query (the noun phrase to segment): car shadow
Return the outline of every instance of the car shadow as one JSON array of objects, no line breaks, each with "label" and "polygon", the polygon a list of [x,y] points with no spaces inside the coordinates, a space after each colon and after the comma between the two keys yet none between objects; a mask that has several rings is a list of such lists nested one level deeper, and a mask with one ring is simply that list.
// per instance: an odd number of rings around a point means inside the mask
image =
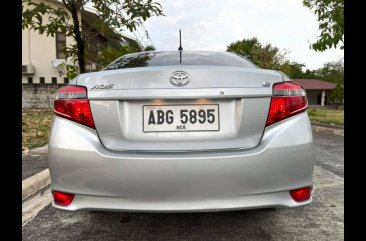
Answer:
[{"label": "car shadow", "polygon": [[250,239],[255,240],[271,240],[271,234],[265,231],[259,224],[260,220],[270,220],[273,222],[277,218],[279,210],[270,208],[266,209],[235,211],[199,213],[121,213],[101,211],[84,212],[89,221],[99,229],[105,229],[109,230],[108,238],[118,237],[122,239],[135,240],[202,240],[203,236],[207,240],[243,240],[244,236],[246,240]]},{"label": "car shadow", "polygon": [[231,241],[242,240],[254,240],[258,241],[267,240],[318,240],[320,233],[327,237],[333,232],[332,226],[326,227],[321,226],[322,217],[313,214],[319,209],[319,205],[313,205],[291,209],[259,209],[235,211],[196,213],[128,213],[101,211],[89,211],[69,212],[53,208],[50,204],[32,220],[22,228],[23,240],[127,240],[131,241],[180,240],[205,240],[216,241],[227,240]]}]

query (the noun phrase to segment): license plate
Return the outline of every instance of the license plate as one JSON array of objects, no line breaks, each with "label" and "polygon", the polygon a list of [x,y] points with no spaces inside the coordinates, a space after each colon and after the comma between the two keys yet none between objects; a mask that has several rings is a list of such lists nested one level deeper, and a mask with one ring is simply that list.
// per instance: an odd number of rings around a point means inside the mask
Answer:
[{"label": "license plate", "polygon": [[219,104],[192,104],[190,105],[143,105],[143,132],[186,132],[209,131],[220,131],[219,108]]}]

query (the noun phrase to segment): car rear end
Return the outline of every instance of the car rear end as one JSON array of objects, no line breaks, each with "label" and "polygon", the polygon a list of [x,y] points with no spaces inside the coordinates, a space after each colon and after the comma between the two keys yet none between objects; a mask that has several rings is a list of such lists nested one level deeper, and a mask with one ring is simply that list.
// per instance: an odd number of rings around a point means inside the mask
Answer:
[{"label": "car rear end", "polygon": [[103,210],[165,212],[212,211],[272,207],[294,207],[311,203],[312,178],[314,161],[311,129],[306,111],[307,103],[305,92],[301,86],[292,83],[282,74],[275,71],[259,69],[240,57],[229,53],[213,53],[209,52],[183,53],[183,64],[178,63],[176,52],[149,52],[125,57],[114,62],[104,71],[80,75],[67,86],[59,90],[55,102],[55,117],[50,136],[49,149],[49,162],[55,207],[66,210],[95,209]]}]

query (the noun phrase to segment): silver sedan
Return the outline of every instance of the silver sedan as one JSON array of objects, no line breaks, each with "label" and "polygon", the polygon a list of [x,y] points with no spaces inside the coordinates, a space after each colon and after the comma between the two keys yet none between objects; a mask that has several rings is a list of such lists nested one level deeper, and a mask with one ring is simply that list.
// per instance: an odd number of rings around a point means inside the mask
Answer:
[{"label": "silver sedan", "polygon": [[178,51],[166,52],[155,51],[126,55],[114,61],[102,71],[79,75],[66,86],[58,90],[54,104],[55,116],[49,140],[49,167],[52,181],[53,207],[73,211],[82,209],[154,212],[179,212],[212,211],[275,207],[296,207],[311,203],[312,180],[314,161],[312,131],[306,111],[307,105],[306,93],[302,87],[293,83],[286,75],[277,71],[260,69],[245,58],[229,52],[183,52],[181,56]]}]

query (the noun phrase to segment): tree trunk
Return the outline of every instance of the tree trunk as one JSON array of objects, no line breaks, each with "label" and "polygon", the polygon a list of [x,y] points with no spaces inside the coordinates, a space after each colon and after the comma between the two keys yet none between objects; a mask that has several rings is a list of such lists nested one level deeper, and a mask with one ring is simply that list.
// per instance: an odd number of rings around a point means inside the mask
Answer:
[{"label": "tree trunk", "polygon": [[73,21],[73,31],[75,36],[75,40],[77,45],[77,56],[78,60],[79,68],[80,73],[85,73],[85,60],[84,58],[85,44],[82,38],[80,28],[80,23],[78,17],[78,9],[75,3],[71,4],[70,9],[70,10]]}]

